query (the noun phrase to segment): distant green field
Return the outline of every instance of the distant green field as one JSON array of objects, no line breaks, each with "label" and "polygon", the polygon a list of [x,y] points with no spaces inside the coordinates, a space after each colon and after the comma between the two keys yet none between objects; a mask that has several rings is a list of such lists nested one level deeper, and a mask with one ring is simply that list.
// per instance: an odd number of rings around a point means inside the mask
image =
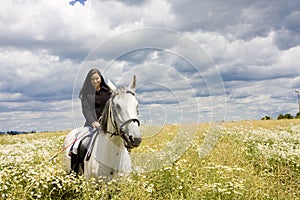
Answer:
[{"label": "distant green field", "polygon": [[[0,135],[0,199],[130,199],[231,199],[300,199],[300,119],[287,120],[252,121],[230,122],[223,123],[225,129],[220,129],[220,138],[214,148],[204,157],[199,157],[199,151],[203,146],[203,142],[210,134],[209,130],[210,124],[200,124],[189,148],[178,160],[155,171],[139,174],[134,172],[128,177],[121,177],[106,184],[100,180],[85,181],[84,177],[65,173],[62,169],[61,154],[49,163],[49,158],[57,153],[61,148],[65,135],[69,132],[53,132],[16,135]],[[161,129],[153,136],[144,139],[140,147],[132,152],[150,152],[154,153],[165,146],[168,142],[176,138],[178,125],[167,125]],[[146,131],[149,135],[156,127],[148,127]]]}]

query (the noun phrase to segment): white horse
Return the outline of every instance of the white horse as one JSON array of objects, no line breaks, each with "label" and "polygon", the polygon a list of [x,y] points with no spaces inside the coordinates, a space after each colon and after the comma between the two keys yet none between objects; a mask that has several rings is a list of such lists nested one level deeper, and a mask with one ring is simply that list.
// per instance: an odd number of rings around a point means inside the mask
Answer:
[{"label": "white horse", "polygon": [[[113,85],[109,84],[112,93],[111,97],[106,104],[102,115],[101,124],[101,129],[97,130],[94,129],[95,134],[92,147],[88,151],[84,161],[84,170],[81,169],[81,173],[86,177],[86,179],[102,177],[107,181],[121,174],[124,175],[131,173],[132,169],[131,161],[129,153],[127,149],[138,147],[142,140],[142,138],[139,127],[140,123],[138,119],[138,103],[135,96],[136,79],[134,75],[131,85],[127,87],[123,87],[115,88]],[[80,134],[82,135],[91,131],[88,127],[82,127],[72,130],[66,137],[64,144],[65,147],[73,142]],[[71,147],[68,147],[64,156],[64,161],[65,169],[70,172],[71,168],[70,156],[67,155]]]}]

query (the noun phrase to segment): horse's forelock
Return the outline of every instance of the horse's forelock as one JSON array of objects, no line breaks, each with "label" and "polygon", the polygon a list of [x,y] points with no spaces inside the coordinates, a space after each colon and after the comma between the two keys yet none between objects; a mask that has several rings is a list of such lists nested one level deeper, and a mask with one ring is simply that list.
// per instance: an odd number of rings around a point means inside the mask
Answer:
[{"label": "horse's forelock", "polygon": [[112,95],[112,99],[114,99],[114,97],[121,94],[132,93],[134,96],[135,92],[130,89],[126,87],[120,87],[118,88],[114,91]]},{"label": "horse's forelock", "polygon": [[119,94],[124,93],[126,92],[126,88],[124,87],[118,87],[114,92],[113,90],[113,95],[112,93],[113,97]]}]

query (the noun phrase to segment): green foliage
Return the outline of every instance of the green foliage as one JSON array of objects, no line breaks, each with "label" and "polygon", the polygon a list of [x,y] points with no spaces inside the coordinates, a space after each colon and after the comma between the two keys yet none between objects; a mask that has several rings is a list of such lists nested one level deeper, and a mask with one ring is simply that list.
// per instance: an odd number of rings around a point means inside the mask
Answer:
[{"label": "green foliage", "polygon": [[269,116],[264,116],[266,117],[261,118],[261,120],[269,120],[273,119]]},{"label": "green foliage", "polygon": [[[279,114],[277,118],[278,120],[283,119],[291,119],[295,118],[290,114],[288,113],[284,115],[283,114]],[[297,118],[298,114],[294,117],[296,118]]]},{"label": "green foliage", "polygon": [[293,116],[290,114],[288,113],[284,115],[284,118],[287,119],[293,119]]},{"label": "green foliage", "polygon": [[283,114],[279,114],[277,118],[277,120],[284,119],[284,115]]}]

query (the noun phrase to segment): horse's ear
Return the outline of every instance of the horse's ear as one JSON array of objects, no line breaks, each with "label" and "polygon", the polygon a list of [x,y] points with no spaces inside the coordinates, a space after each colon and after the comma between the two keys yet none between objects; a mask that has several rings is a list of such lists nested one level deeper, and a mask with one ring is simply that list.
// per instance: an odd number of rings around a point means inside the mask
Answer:
[{"label": "horse's ear", "polygon": [[112,92],[116,90],[116,86],[109,80],[111,79],[108,79],[107,84],[109,88]]},{"label": "horse's ear", "polygon": [[137,76],[133,75],[133,79],[131,85],[130,83],[129,88],[133,90],[133,92],[136,88],[136,77]]}]

